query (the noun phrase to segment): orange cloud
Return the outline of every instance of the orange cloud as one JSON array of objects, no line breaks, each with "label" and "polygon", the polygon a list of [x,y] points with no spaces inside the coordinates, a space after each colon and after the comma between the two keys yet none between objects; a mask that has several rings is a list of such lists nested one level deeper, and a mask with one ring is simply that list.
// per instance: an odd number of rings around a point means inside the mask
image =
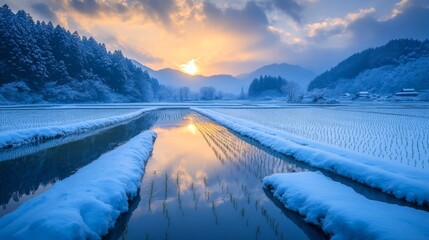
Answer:
[{"label": "orange cloud", "polygon": [[[242,0],[235,1],[217,0],[41,0],[25,1],[5,0],[14,10],[23,9],[30,12],[35,19],[50,20],[60,24],[71,31],[77,30],[81,35],[94,37],[97,41],[106,43],[107,48],[111,50],[118,49],[122,50],[125,56],[135,59],[152,68],[157,69],[168,67],[176,69],[193,59],[198,59],[199,74],[208,75],[226,73],[237,74],[253,70],[258,67],[275,62],[287,62],[317,69],[329,67],[341,60],[344,56],[364,47],[372,47],[393,37],[416,37],[420,39],[428,36],[425,25],[421,19],[426,19],[428,8],[426,0],[397,0],[397,3],[385,4],[392,9],[386,16],[380,16],[380,7],[376,12],[371,0],[362,0],[361,8],[354,2],[355,7],[347,10],[341,9],[341,5],[333,6],[318,0]],[[332,16],[333,11],[343,17]],[[363,41],[361,36],[368,36],[368,40]]]}]

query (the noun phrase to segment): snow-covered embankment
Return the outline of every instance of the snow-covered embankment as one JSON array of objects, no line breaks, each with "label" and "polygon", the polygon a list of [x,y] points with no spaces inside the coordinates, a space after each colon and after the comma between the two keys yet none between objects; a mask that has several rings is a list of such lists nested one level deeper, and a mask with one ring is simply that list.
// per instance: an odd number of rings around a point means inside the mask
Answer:
[{"label": "snow-covered embankment", "polygon": [[34,128],[25,129],[13,131],[0,132],[0,149],[20,147],[20,146],[28,144],[34,144],[52,139],[55,139],[75,134],[78,134],[93,131],[99,129],[111,127],[139,118],[143,113],[157,109],[155,108],[147,108],[126,114],[104,118],[79,122],[62,126],[54,126]]},{"label": "snow-covered embankment", "polygon": [[333,181],[319,172],[304,172],[302,173],[292,173],[274,174],[264,178],[263,182],[264,186],[272,191],[275,197],[283,203],[285,207],[298,213],[304,216],[306,221],[321,227],[324,231],[334,239],[429,239],[429,229],[426,222],[429,218],[429,213],[425,211],[403,206],[370,200],[357,193],[351,188],[340,183]]},{"label": "snow-covered embankment", "polygon": [[126,143],[103,155],[98,159],[84,167],[71,176],[57,183],[46,192],[24,203],[16,210],[0,219],[0,239],[98,239],[112,227],[120,214],[128,211],[128,199],[137,196],[146,161],[150,156],[156,136],[154,132],[146,131],[133,138]]},{"label": "snow-covered embankment", "polygon": [[429,174],[422,170],[410,168],[397,163],[379,159],[339,148],[305,139],[248,121],[209,110],[196,108],[191,109],[206,116],[238,133],[251,138],[276,151],[293,157],[298,160],[317,168],[326,170],[369,186],[390,194],[400,199],[405,199],[406,201],[421,204],[429,204]]}]

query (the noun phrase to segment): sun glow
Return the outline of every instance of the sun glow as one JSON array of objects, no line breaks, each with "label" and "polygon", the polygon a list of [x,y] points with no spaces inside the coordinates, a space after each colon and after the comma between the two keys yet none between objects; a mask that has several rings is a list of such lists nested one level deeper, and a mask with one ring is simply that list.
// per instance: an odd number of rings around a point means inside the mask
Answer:
[{"label": "sun glow", "polygon": [[196,61],[197,60],[193,59],[191,60],[185,64],[180,65],[181,70],[188,74],[193,75],[194,75],[198,72],[198,68],[196,64]]},{"label": "sun glow", "polygon": [[187,125],[188,130],[194,135],[196,134],[197,128],[193,123],[191,123]]}]

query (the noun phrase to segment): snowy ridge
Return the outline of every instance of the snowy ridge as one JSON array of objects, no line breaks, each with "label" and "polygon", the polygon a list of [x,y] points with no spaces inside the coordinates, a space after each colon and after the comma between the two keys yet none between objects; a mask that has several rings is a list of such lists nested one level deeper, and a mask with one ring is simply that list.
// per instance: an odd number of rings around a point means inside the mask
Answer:
[{"label": "snowy ridge", "polygon": [[84,167],[71,176],[59,182],[46,192],[24,203],[16,210],[0,219],[0,239],[98,239],[108,232],[109,228],[113,227],[116,220],[120,214],[128,210],[128,199],[137,195],[146,162],[150,156],[156,136],[154,132],[146,131],[133,138],[123,145],[103,155],[98,159]]},{"label": "snowy ridge", "polygon": [[204,109],[192,108],[192,109],[241,134],[256,140],[262,144],[271,148],[276,151],[293,157],[314,167],[326,170],[369,186],[390,194],[400,199],[405,199],[406,201],[421,204],[429,204],[429,175],[425,171],[406,167],[397,163],[379,159],[328,145],[319,143],[292,135],[248,121],[209,110]]},{"label": "snowy ridge", "polygon": [[70,135],[87,132],[103,128],[110,127],[130,121],[138,117],[144,113],[155,109],[157,108],[146,108],[130,113],[117,116],[79,122],[62,126],[43,127],[1,132],[0,135],[0,149],[19,147],[28,144],[34,144],[52,139],[56,139]]},{"label": "snowy ridge", "polygon": [[351,188],[337,182],[333,181],[319,172],[304,172],[298,173],[274,174],[264,178],[263,183],[265,188],[271,189],[275,197],[279,199],[287,208],[305,216],[305,220],[321,227],[323,231],[335,239],[429,239],[429,229],[426,222],[429,218],[429,213],[424,211],[408,207],[370,200],[357,193]]}]

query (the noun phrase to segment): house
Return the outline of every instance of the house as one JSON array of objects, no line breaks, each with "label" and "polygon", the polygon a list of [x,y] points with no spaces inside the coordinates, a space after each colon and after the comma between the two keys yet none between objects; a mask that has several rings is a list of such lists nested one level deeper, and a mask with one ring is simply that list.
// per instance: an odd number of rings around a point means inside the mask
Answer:
[{"label": "house", "polygon": [[369,97],[369,92],[367,91],[360,91],[355,95],[358,97]]},{"label": "house", "polygon": [[399,92],[395,93],[396,96],[417,96],[418,94],[418,92],[413,88],[405,88],[403,89]]}]

